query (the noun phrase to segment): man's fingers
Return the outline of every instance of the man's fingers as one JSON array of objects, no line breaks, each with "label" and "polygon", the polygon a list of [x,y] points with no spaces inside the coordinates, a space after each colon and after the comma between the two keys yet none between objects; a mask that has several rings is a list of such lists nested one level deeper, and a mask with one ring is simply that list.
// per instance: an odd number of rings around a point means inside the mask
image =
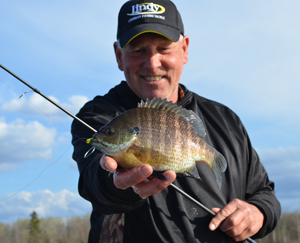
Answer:
[{"label": "man's fingers", "polygon": [[219,211],[216,215],[211,221],[209,225],[209,229],[213,231],[214,230],[219,227],[221,223],[225,220],[237,210],[237,206],[233,203],[230,203],[225,206],[225,207],[220,210]]},{"label": "man's fingers", "polygon": [[234,240],[238,241],[242,241],[258,232],[258,230],[262,227],[264,218],[263,214],[260,211],[257,207],[248,203],[238,199],[234,199],[221,210],[217,208],[213,208],[212,211],[216,213],[216,215],[211,221],[209,228],[210,230],[214,230],[218,227],[229,236],[233,238]]},{"label": "man's fingers", "polygon": [[111,172],[115,171],[117,167],[118,166],[116,161],[112,158],[108,156],[105,155],[105,154],[101,157],[100,161],[100,165],[103,169],[108,171]]},{"label": "man's fingers", "polygon": [[142,164],[144,165],[137,166],[133,168],[130,170],[118,169],[118,170],[114,172],[114,183],[116,187],[122,189],[126,189],[135,185],[143,181],[147,178],[152,174],[153,170],[151,166],[147,164]]},{"label": "man's fingers", "polygon": [[164,174],[166,181],[163,181],[158,179],[154,177],[153,178],[149,180],[145,180],[142,182],[133,186],[133,190],[142,198],[146,198],[150,196],[158,193],[167,187],[174,181],[176,177],[176,173],[173,171],[168,171],[164,172]]},{"label": "man's fingers", "polygon": [[219,228],[229,236],[231,237],[236,241],[242,241],[251,236],[254,234],[250,231],[250,229],[251,228],[249,222],[243,213],[239,212],[240,213],[236,213],[235,219],[231,221],[230,216]]},{"label": "man's fingers", "polygon": [[234,214],[230,216],[220,225],[220,229],[224,232],[226,233],[226,231],[228,235],[232,237],[235,236],[240,235],[248,226],[248,222],[245,218],[245,216],[241,210],[237,210]]},{"label": "man's fingers", "polygon": [[147,164],[140,165],[133,168],[129,170],[121,168],[118,168],[117,162],[112,158],[108,156],[103,155],[100,160],[100,166],[105,170],[110,172],[114,172],[114,183],[116,187],[123,190],[132,187],[133,189],[140,197],[145,198],[158,193],[164,189],[168,186],[174,181],[176,177],[176,173],[173,171],[168,171],[164,172],[164,176],[165,176],[167,180],[163,181],[153,177],[153,179],[149,179],[149,176],[154,172],[151,166]]},{"label": "man's fingers", "polygon": [[218,208],[212,208],[211,211],[212,211],[216,214],[222,209]]}]

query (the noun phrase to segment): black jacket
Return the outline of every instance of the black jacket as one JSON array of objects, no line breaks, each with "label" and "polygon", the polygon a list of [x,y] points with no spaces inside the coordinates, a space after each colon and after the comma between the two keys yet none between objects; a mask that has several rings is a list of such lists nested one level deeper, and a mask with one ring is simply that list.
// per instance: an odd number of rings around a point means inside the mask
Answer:
[{"label": "black jacket", "polygon": [[[99,237],[103,221],[105,215],[125,213],[125,223],[123,231],[124,235],[123,242],[190,242],[235,242],[219,230],[212,232],[207,228],[212,216],[169,187],[158,194],[142,200],[132,189],[122,190],[116,188],[110,175],[99,166],[99,161],[102,154],[97,151],[87,158],[82,158],[90,146],[82,142],[75,142],[73,158],[77,161],[80,173],[79,186],[79,192],[81,196],[92,203],[93,209],[91,217],[91,228],[89,242],[99,242]],[[246,131],[238,116],[224,105],[204,98],[188,90],[184,86],[180,85],[185,95],[177,104],[195,112],[202,120],[206,129],[206,135],[204,140],[218,150],[226,158],[228,165],[226,172],[222,176],[223,185],[221,190],[217,187],[214,176],[209,167],[202,163],[196,163],[201,180],[179,176],[173,183],[209,208],[216,207],[221,208],[235,198],[241,199],[253,204],[261,210],[265,217],[263,228],[252,238],[260,238],[271,232],[275,227],[280,216],[281,208],[274,191],[274,183],[269,178],[257,154],[253,148]],[[108,94],[96,97],[91,101],[85,104],[77,116],[97,130],[116,116],[129,109],[135,108],[140,100],[123,80],[121,84],[110,90]],[[72,125],[73,143],[80,138],[88,138],[92,136],[93,132],[75,120]]]}]

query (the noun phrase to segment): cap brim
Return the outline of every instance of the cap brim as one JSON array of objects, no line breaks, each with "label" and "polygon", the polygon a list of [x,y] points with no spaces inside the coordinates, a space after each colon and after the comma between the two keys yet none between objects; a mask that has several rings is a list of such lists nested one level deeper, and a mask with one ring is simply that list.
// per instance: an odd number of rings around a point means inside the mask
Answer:
[{"label": "cap brim", "polygon": [[155,33],[161,35],[170,40],[174,42],[178,41],[180,37],[180,31],[177,29],[165,25],[153,23],[146,23],[135,26],[128,30],[119,37],[119,41],[121,48],[126,48],[126,47],[130,42],[131,41],[138,36],[144,33]]}]

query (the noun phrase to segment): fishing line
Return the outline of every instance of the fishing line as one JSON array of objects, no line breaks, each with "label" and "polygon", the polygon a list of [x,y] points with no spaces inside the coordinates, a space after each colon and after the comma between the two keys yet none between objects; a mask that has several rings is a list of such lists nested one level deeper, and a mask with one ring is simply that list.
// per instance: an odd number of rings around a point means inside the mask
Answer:
[{"label": "fishing line", "polygon": [[[33,92],[34,90],[24,92],[21,96],[19,96],[19,99],[23,97],[24,95],[24,98],[28,103],[39,111],[47,117],[59,125],[67,131],[70,132],[68,128],[67,128],[62,124],[46,113],[38,107],[32,103],[31,104],[30,100],[25,97],[25,93],[26,94],[30,92]],[[8,84],[1,79],[0,80],[3,83],[18,95],[20,94],[18,92]],[[71,132],[71,134],[78,138],[73,144],[74,144],[79,140],[85,138],[81,138],[75,134]],[[0,63],[0,67],[4,67],[1,65]],[[82,141],[85,143],[85,140]]]},{"label": "fishing line", "polygon": [[[19,99],[23,97],[23,99],[25,99],[28,103],[39,111],[52,120],[58,124],[66,130],[69,131],[69,129],[64,126],[52,117],[51,116],[47,114],[42,110],[38,107],[29,101],[29,99],[27,99],[24,95],[28,93],[34,91],[32,90],[25,92],[20,96],[19,96],[19,92],[18,92],[8,84],[1,79],[0,80],[3,83],[18,95],[19,97]],[[1,63],[0,65],[1,67]]]},{"label": "fishing line", "polygon": [[[85,140],[88,138],[81,138],[77,136],[78,135],[71,133],[78,138],[78,139],[69,146],[57,160],[52,163],[42,170],[38,176],[32,181],[28,184],[10,196],[4,199],[0,200],[0,202],[6,201],[7,200],[13,197],[25,189],[36,181],[46,170],[60,160],[60,159],[70,148],[73,145],[77,142],[81,140],[82,141],[85,143]],[[34,91],[32,90],[25,92],[20,96],[19,95],[19,99],[23,97],[28,103],[34,107],[43,114],[58,124],[63,128],[68,131],[70,130],[67,128],[52,117],[51,116],[47,114],[42,110],[27,99],[24,95],[28,93]],[[6,85],[8,87],[14,92],[18,95],[20,94],[13,88],[8,84],[1,79],[0,80],[0,81]],[[1,63],[0,66],[2,67]]]},{"label": "fishing line", "polygon": [[[93,131],[93,132],[97,132],[97,130],[93,128],[83,121],[65,109],[50,99],[50,98],[43,94],[38,90],[26,82],[6,68],[0,64],[0,67],[16,78],[27,86],[31,88],[32,90],[40,95],[57,107],[63,111],[67,114],[75,119]],[[171,182],[171,187],[173,187],[176,191],[180,193],[190,200],[203,209],[210,214],[214,216],[216,214],[213,212],[198,201],[173,184]],[[251,243],[255,243],[255,241],[250,238],[247,238],[246,240]],[[87,152],[88,153],[90,150]],[[62,156],[59,158],[60,159]]]},{"label": "fishing line", "polygon": [[27,86],[35,92],[37,93],[54,105],[67,114],[81,123],[90,129],[95,132],[97,132],[97,130],[93,128],[83,121],[68,111],[52,100],[47,96],[40,92],[40,91],[29,84],[12,72],[6,68],[2,65],[0,63],[0,67],[7,72],[13,76]]},{"label": "fishing line", "polygon": [[25,186],[18,191],[14,193],[10,196],[1,200],[0,201],[1,202],[5,201],[13,197],[18,194],[25,189],[35,182],[47,169],[59,161],[66,153],[71,147],[72,146],[77,142],[81,140],[85,141],[86,138],[80,138],[78,139],[67,148],[57,160],[53,162],[41,171],[40,173],[35,179]]},{"label": "fishing line", "polygon": [[6,201],[7,200],[13,197],[25,189],[36,181],[47,169],[59,161],[66,153],[71,147],[73,145],[70,145],[64,153],[55,161],[42,170],[38,176],[31,182],[21,189],[10,196],[4,199],[0,200],[0,202]]}]

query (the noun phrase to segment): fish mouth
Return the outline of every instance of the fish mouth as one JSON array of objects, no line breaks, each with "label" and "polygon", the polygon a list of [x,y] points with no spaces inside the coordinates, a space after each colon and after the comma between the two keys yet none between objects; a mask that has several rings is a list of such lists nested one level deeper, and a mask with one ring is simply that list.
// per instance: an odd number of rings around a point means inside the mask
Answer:
[{"label": "fish mouth", "polygon": [[106,142],[105,140],[98,137],[93,137],[93,138],[91,141],[91,145],[95,147],[105,154],[111,156],[117,155],[123,152],[128,149],[128,148],[131,144],[135,138],[121,144],[117,144]]},{"label": "fish mouth", "polygon": [[96,144],[100,143],[101,145],[102,140],[103,139],[101,139],[96,136],[92,136],[92,138],[90,140],[91,145],[95,144],[96,142]]},{"label": "fish mouth", "polygon": [[102,152],[106,154],[111,156],[116,154],[119,150],[119,146],[117,145],[105,142],[103,139],[95,138],[94,137],[91,141],[91,145],[95,147],[101,151]]}]

